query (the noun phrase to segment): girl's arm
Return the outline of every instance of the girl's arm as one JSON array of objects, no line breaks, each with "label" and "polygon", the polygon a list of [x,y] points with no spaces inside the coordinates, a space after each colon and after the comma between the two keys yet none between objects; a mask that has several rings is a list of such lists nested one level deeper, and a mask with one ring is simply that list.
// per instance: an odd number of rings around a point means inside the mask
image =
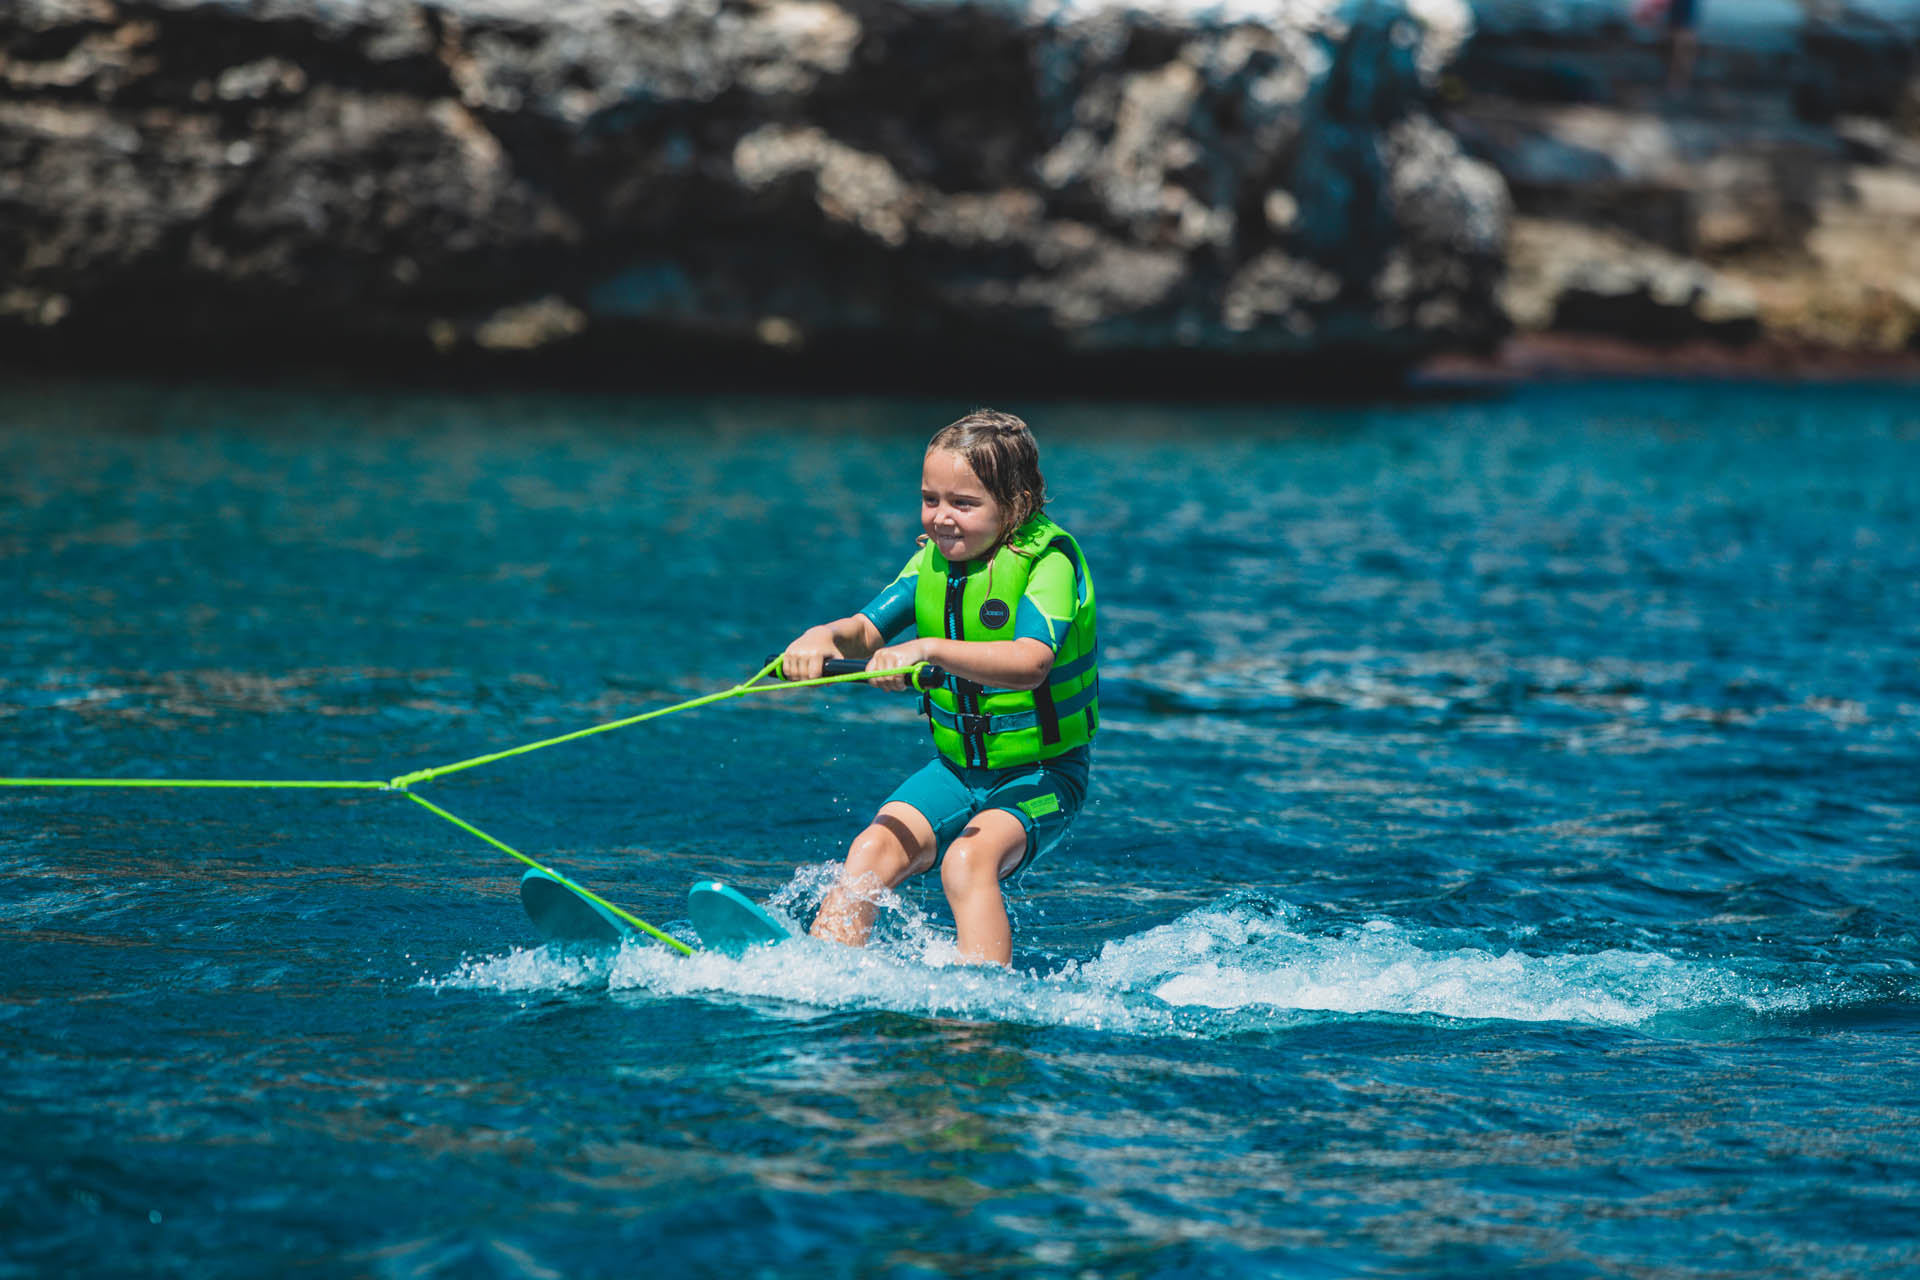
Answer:
[{"label": "girl's arm", "polygon": [[[1054,651],[1043,641],[1028,637],[999,641],[964,641],[933,637],[922,637],[873,651],[868,670],[890,669],[927,661],[962,679],[990,687],[1021,690],[1037,688],[1045,681],[1053,665]],[[897,690],[906,687],[906,678],[897,676],[872,681],[876,686]]]},{"label": "girl's arm", "polygon": [[857,614],[809,628],[787,646],[783,655],[782,674],[789,680],[813,679],[822,676],[825,661],[830,658],[866,658],[880,647],[884,640],[871,620],[864,614]]}]

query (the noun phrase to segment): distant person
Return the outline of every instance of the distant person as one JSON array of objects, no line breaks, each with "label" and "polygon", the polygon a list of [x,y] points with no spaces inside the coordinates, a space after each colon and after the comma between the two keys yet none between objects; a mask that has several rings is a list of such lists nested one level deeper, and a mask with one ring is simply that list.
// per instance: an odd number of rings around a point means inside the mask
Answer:
[{"label": "distant person", "polygon": [[1697,28],[1698,0],[1637,0],[1631,15],[1636,21],[1649,26],[1664,21],[1667,68],[1666,88],[1669,95],[1680,96],[1690,89],[1698,48]]},{"label": "distant person", "polygon": [[[817,678],[830,658],[867,658],[869,671],[932,664],[947,674],[924,698],[937,757],[900,785],[850,847],[840,879],[827,895],[811,929],[815,936],[864,946],[875,916],[874,893],[937,867],[956,923],[959,956],[973,963],[1010,964],[1012,935],[999,883],[1057,845],[1085,800],[1090,768],[1089,744],[1098,724],[1094,591],[1076,540],[1044,513],[1046,494],[1033,434],[1021,418],[980,409],[939,430],[926,448],[920,480],[922,544],[895,580],[859,613],[810,628],[786,647],[782,668],[787,679]],[[873,683],[900,690],[906,677],[894,676]]]}]

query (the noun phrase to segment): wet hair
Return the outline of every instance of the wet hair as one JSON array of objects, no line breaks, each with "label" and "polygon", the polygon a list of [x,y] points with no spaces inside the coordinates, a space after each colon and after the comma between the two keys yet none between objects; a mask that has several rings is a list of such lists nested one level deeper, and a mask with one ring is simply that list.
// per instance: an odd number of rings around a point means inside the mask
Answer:
[{"label": "wet hair", "polygon": [[1037,448],[1031,429],[1020,417],[984,407],[971,412],[936,432],[927,445],[927,453],[939,450],[954,452],[964,458],[990,496],[1009,514],[1009,521],[1001,536],[1002,543],[1033,516],[1044,510],[1047,498]]}]

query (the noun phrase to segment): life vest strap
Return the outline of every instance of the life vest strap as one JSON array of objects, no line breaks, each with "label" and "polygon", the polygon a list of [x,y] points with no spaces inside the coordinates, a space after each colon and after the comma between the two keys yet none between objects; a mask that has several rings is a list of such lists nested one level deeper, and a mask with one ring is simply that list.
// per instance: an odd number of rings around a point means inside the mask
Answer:
[{"label": "life vest strap", "polygon": [[1052,667],[1048,677],[1048,684],[1063,684],[1079,677],[1096,665],[1098,658],[1098,648],[1097,643],[1085,653],[1070,662]]},{"label": "life vest strap", "polygon": [[1042,746],[1049,747],[1057,745],[1061,740],[1060,720],[1053,696],[1051,683],[1046,683],[1033,690],[1035,713]]},{"label": "life vest strap", "polygon": [[[928,701],[925,708],[928,715],[937,724],[960,734],[994,734],[1034,728],[1041,721],[1038,710],[992,715],[950,712]],[[1097,696],[1097,681],[1054,706],[1054,716],[1061,721],[1083,710],[1094,702]]]},{"label": "life vest strap", "polygon": [[[1072,661],[1054,666],[1050,671],[1043,689],[1049,686],[1065,684],[1080,677],[1097,665],[1098,651],[1097,646]],[[975,697],[1020,691],[1000,686],[990,686],[964,680],[948,674],[941,683],[958,697],[971,693]],[[921,695],[923,710],[927,701],[926,692],[923,688]]]}]

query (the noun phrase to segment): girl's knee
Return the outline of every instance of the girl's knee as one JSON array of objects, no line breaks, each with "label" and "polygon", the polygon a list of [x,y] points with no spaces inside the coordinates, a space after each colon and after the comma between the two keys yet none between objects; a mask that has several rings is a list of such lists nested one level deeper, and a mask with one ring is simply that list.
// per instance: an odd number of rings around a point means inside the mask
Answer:
[{"label": "girl's knee", "polygon": [[988,810],[979,815],[950,847],[941,863],[942,882],[950,897],[997,889],[999,881],[1017,867],[1023,858],[1030,837],[1023,824],[1004,810]]},{"label": "girl's knee", "polygon": [[961,839],[950,847],[941,863],[941,878],[943,887],[950,897],[967,896],[997,887],[1000,876],[1001,851],[988,847],[987,843]]},{"label": "girl's knee", "polygon": [[879,821],[864,829],[849,846],[843,872],[845,879],[856,880],[870,876],[878,879],[882,885],[891,887],[911,873],[916,854],[895,824]]},{"label": "girl's knee", "polygon": [[886,881],[903,860],[896,848],[890,848],[887,841],[875,837],[870,830],[856,837],[848,850],[844,865],[844,875],[850,879],[872,875]]}]

